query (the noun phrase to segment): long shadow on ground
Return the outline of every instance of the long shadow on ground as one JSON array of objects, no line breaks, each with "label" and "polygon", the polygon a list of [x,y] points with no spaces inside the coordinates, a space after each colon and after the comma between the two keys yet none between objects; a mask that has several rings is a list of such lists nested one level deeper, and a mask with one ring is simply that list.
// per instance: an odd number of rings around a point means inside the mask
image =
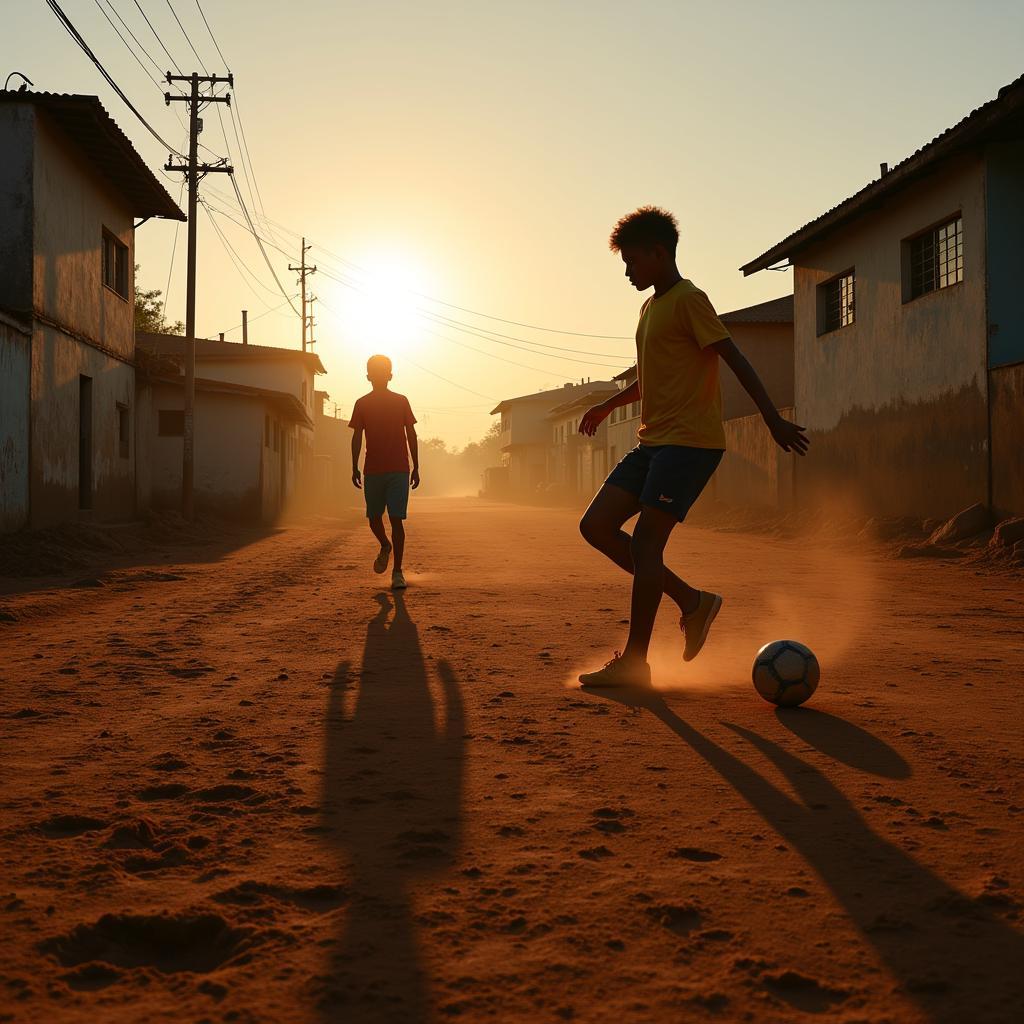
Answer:
[{"label": "long shadow on ground", "polygon": [[[999,894],[990,894],[992,904],[963,894],[871,829],[844,794],[822,772],[774,742],[736,724],[722,723],[768,758],[781,771],[800,799],[794,800],[746,764],[678,717],[654,691],[588,690],[632,708],[645,707],[726,780],[814,869],[888,968],[901,992],[917,1004],[929,1020],[951,1024],[990,1024],[1019,1020],[1024,1000],[1024,937],[991,910]],[[801,1009],[811,995],[832,1003],[844,1000],[843,992],[809,993],[796,975],[777,994]],[[898,777],[902,774],[894,752],[883,756],[881,773]],[[852,736],[856,727],[838,731],[831,715],[825,732]],[[876,753],[886,744],[872,737]],[[791,731],[802,737],[806,729],[799,725]]]},{"label": "long shadow on ground", "polygon": [[361,668],[354,672],[346,661],[337,666],[326,716],[324,823],[352,882],[345,919],[318,996],[323,1021],[350,1023],[392,1021],[415,1024],[431,1018],[430,984],[416,935],[415,885],[451,864],[460,840],[465,728],[462,697],[451,668],[444,660],[436,662],[436,701],[417,631],[402,593],[376,595],[379,609],[368,625]]}]

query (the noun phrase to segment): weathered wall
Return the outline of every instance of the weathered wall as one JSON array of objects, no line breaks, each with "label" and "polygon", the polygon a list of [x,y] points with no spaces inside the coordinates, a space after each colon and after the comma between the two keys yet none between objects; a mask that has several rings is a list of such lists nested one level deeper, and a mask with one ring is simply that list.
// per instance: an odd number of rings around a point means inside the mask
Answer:
[{"label": "weathered wall", "polygon": [[[258,519],[262,514],[261,478],[265,402],[254,398],[197,391],[194,412],[196,441],[194,475],[195,502],[197,510],[233,518]],[[183,390],[166,384],[155,384],[145,430],[153,508],[180,509],[183,438],[159,436],[159,410],[183,410]]]},{"label": "weathered wall", "polygon": [[1001,515],[1024,515],[1024,362],[990,371],[990,388],[992,447],[992,506]]},{"label": "weathered wall", "polygon": [[[728,323],[727,326],[734,341],[755,369],[777,407],[792,406],[794,399],[793,324],[760,324]],[[757,412],[756,406],[729,368],[723,365],[720,374],[724,419],[751,415]]]},{"label": "weathered wall", "polygon": [[631,416],[621,421],[611,424],[610,419],[605,421],[607,428],[608,462],[610,469],[638,444],[637,432],[640,424],[640,416]]},{"label": "weathered wall", "polygon": [[[712,492],[716,499],[733,505],[776,508],[786,510],[792,506],[794,461],[799,457],[783,452],[772,438],[760,414],[733,418],[725,422],[726,452],[713,479]],[[784,407],[779,410],[787,418],[792,418],[793,409]]]},{"label": "weathered wall", "polygon": [[205,355],[197,360],[197,375],[207,379],[234,383],[292,394],[301,402],[305,393],[305,410],[312,420],[314,412],[313,399],[314,373],[298,358],[280,358],[266,359],[258,357],[237,358],[220,360]]},{"label": "weathered wall", "polygon": [[988,275],[989,366],[994,367],[1024,363],[1024,309],[1021,298],[1024,287],[1024,142],[1008,142],[990,146],[986,153],[987,257]]},{"label": "weathered wall", "polygon": [[31,384],[31,524],[33,529],[79,519],[79,378],[83,375],[92,378],[92,497],[91,518],[98,520],[129,520],[135,513],[133,441],[130,437],[128,458],[120,454],[118,404],[126,406],[130,414],[134,401],[134,367],[64,335],[60,330],[37,323],[32,338]]},{"label": "weathered wall", "polygon": [[[75,148],[50,124],[44,113],[39,113],[36,122],[34,178],[34,250],[33,299],[36,310],[129,359],[134,354],[133,304],[133,219],[124,201],[112,194]],[[128,298],[124,298],[102,284],[102,240],[104,227],[128,247]]]},{"label": "weathered wall", "polygon": [[0,243],[0,306],[21,312],[29,312],[32,302],[32,226],[33,208],[32,185],[32,159],[35,131],[34,109],[28,104],[4,104],[0,109]]},{"label": "weathered wall", "polygon": [[29,513],[29,412],[31,347],[30,334],[9,321],[0,313],[0,533],[19,529],[27,525]]},{"label": "weathered wall", "polygon": [[[984,164],[980,157],[965,157],[833,235],[817,247],[797,256],[795,274],[795,399],[797,420],[809,428],[813,447],[797,471],[796,494],[800,505],[842,500],[864,512],[942,516],[987,498],[987,454]],[[963,218],[964,282],[903,304],[901,281],[901,240],[959,211]],[[816,285],[853,266],[856,274],[856,323],[818,338],[816,330]]]}]

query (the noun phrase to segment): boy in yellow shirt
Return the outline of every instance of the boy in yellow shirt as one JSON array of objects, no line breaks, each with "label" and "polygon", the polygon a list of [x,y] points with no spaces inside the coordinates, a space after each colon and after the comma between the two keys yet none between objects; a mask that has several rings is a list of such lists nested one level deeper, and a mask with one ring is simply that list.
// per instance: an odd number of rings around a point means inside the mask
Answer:
[{"label": "boy in yellow shirt", "polygon": [[[643,207],[620,219],[610,237],[610,248],[621,255],[629,282],[639,291],[655,288],[641,309],[636,336],[638,378],[632,385],[591,409],[582,418],[579,431],[591,437],[614,408],[641,400],[641,421],[637,446],[616,465],[581,520],[582,537],[633,576],[629,635],[624,648],[603,669],[579,675],[583,686],[649,685],[648,647],[663,592],[679,606],[685,642],[684,661],[697,656],[723,603],[720,595],[694,589],[663,565],[663,551],[674,527],[681,523],[720,463],[725,447],[718,361],[725,362],[757,405],[774,440],[786,451],[804,455],[809,443],[803,428],[782,418],[751,365],[735,345],[704,292],[680,274],[676,264],[677,224],[671,213],[655,207]],[[631,536],[621,529],[625,522],[640,513]]]}]

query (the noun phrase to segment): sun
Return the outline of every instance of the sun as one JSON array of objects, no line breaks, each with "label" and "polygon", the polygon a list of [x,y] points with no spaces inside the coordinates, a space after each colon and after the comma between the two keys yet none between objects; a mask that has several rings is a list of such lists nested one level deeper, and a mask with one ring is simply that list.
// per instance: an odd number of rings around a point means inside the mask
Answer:
[{"label": "sun", "polygon": [[349,297],[351,313],[350,329],[353,333],[351,341],[368,355],[381,352],[394,358],[404,355],[414,356],[423,350],[429,339],[425,319],[418,308],[422,302],[417,293],[423,291],[423,277],[416,265],[396,254],[379,253],[360,260],[360,272],[352,276],[357,285]]}]

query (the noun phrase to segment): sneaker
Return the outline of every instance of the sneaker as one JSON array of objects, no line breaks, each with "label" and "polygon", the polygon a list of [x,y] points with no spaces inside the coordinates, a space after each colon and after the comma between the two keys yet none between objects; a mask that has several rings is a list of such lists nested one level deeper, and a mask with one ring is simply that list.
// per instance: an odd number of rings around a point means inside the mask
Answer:
[{"label": "sneaker", "polygon": [[712,624],[721,609],[723,601],[720,595],[701,591],[697,610],[680,618],[680,627],[685,637],[684,661],[688,662],[694,659],[700,652],[705,643]]},{"label": "sneaker", "polygon": [[391,589],[405,589],[407,585],[403,572],[400,570],[396,570],[392,572]]},{"label": "sneaker", "polygon": [[374,573],[383,574],[386,570],[389,563],[392,547],[390,544],[381,547],[380,551],[373,564]]},{"label": "sneaker", "polygon": [[610,687],[614,686],[625,687],[650,686],[651,680],[650,665],[635,660],[625,661],[619,651],[614,656],[602,669],[579,675],[579,681],[583,687]]}]

